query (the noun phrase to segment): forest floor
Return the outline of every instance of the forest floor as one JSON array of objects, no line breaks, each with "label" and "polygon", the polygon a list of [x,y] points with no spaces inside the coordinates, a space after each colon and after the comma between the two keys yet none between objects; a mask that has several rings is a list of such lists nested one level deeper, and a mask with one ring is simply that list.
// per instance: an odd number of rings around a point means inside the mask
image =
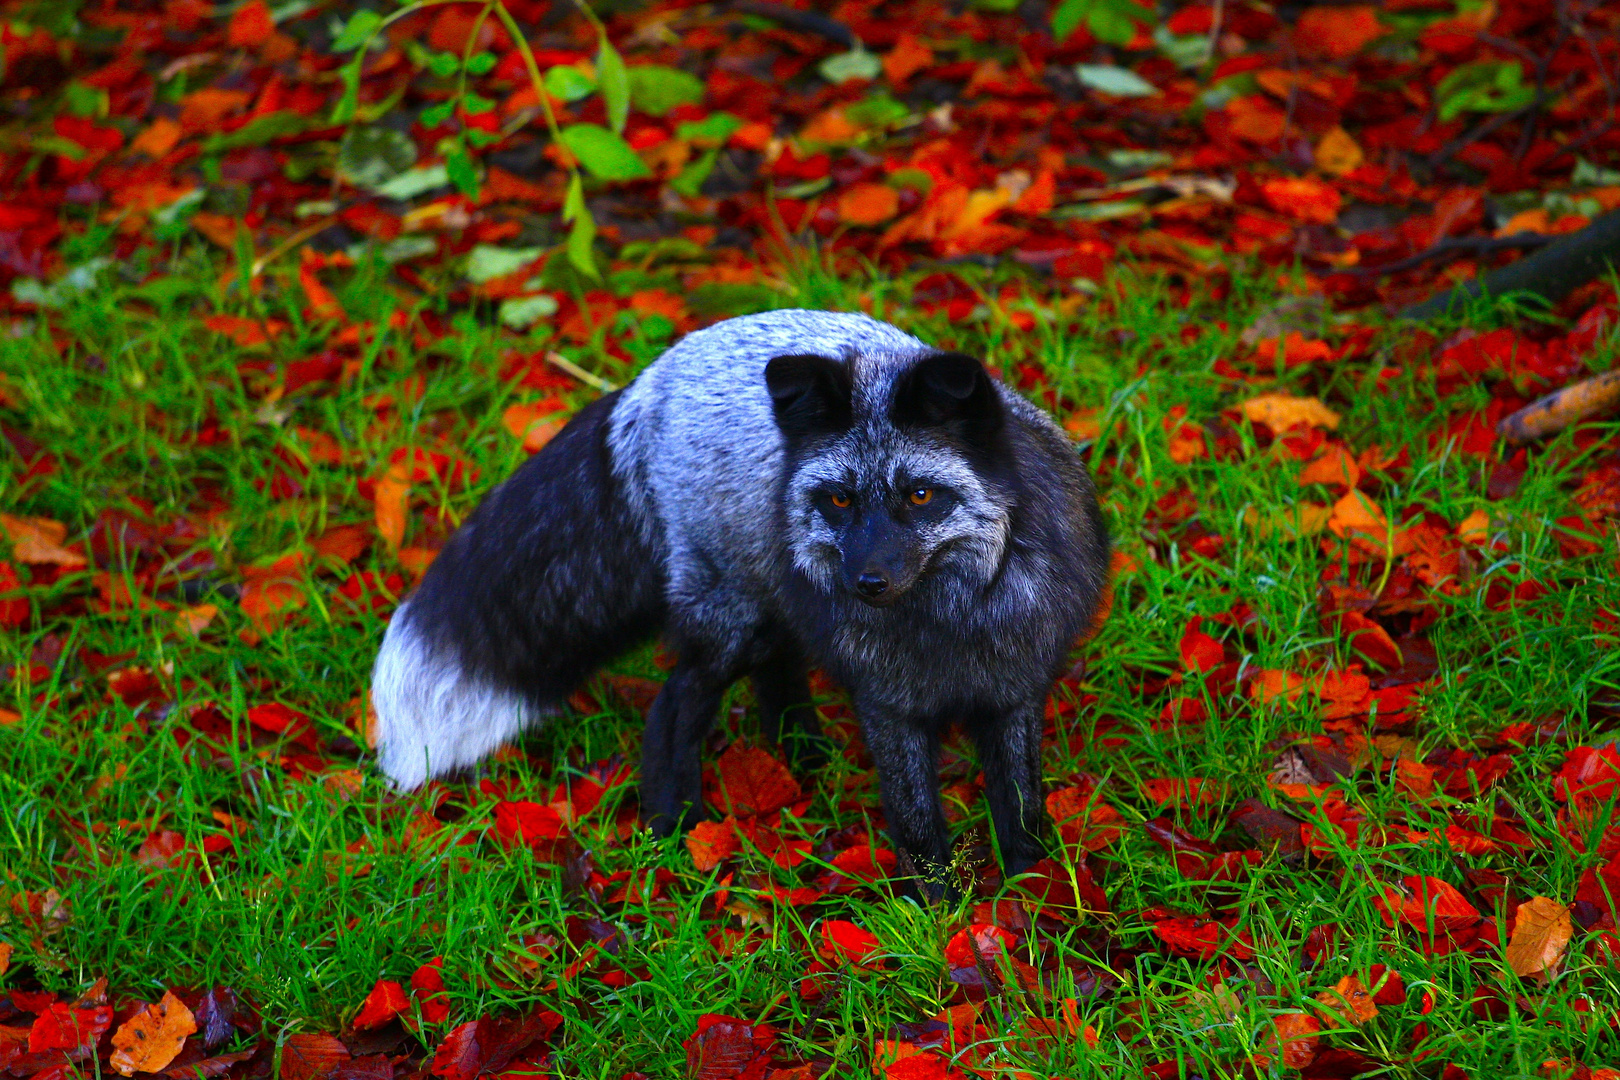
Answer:
[{"label": "forest floor", "polygon": [[[0,506],[0,1073],[48,1080],[107,1075],[354,1080],[495,1076],[886,1077],[1616,1077],[1620,1059],[1620,613],[1620,424],[1601,416],[1515,447],[1494,426],[1535,397],[1615,367],[1620,301],[1602,278],[1551,305],[1484,296],[1418,323],[1399,311],[1620,207],[1620,8],[1574,2],[1427,0],[1300,8],[1237,0],[1154,10],[1118,0],[1058,4],[613,5],[604,25],[559,2],[428,4],[389,25],[342,3],[73,3],[7,5],[0,27]],[[792,775],[760,737],[746,687],[733,691],[708,750],[711,823],[666,842],[635,827],[639,721],[661,677],[655,648],[586,683],[565,714],[468,777],[399,796],[371,764],[364,687],[389,612],[481,496],[609,384],[622,385],[680,334],[724,316],[784,306],[869,311],[937,344],[971,352],[1060,418],[1097,477],[1115,546],[1112,612],[1052,697],[1045,757],[1053,857],[1014,882],[998,878],[972,748],[951,740],[941,767],[967,898],[932,908],[897,894],[871,764],[846,701],[822,681],[817,696],[841,755],[813,775]]]}]

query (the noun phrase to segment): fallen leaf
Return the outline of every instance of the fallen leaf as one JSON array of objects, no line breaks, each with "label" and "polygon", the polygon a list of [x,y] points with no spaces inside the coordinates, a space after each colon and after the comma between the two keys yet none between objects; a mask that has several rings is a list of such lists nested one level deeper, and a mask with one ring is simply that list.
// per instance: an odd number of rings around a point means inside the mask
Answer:
[{"label": "fallen leaf", "polygon": [[397,553],[403,543],[406,527],[411,485],[410,474],[404,465],[394,465],[376,482],[374,500],[374,516],[377,530],[390,552]]},{"label": "fallen leaf", "polygon": [[1364,153],[1355,139],[1341,127],[1335,126],[1322,136],[1315,147],[1313,158],[1317,169],[1331,176],[1340,177],[1352,172],[1364,162]]},{"label": "fallen leaf", "polygon": [[841,220],[848,224],[862,226],[878,225],[894,217],[899,210],[899,195],[895,188],[880,183],[860,183],[842,191],[837,201],[837,211]]},{"label": "fallen leaf", "polygon": [[183,1048],[186,1037],[198,1030],[193,1013],[170,991],[166,991],[159,1003],[144,1006],[114,1032],[111,1040],[113,1051],[108,1061],[114,1070],[124,1076],[131,1076],[136,1072],[155,1072],[167,1068]]},{"label": "fallen leaf", "polygon": [[68,527],[61,523],[44,517],[22,517],[0,513],[0,528],[12,542],[14,561],[34,565],[55,565],[65,569],[77,569],[87,565],[87,557],[64,546]]},{"label": "fallen leaf", "polygon": [[1331,989],[1315,995],[1315,1000],[1321,1004],[1324,1012],[1348,1027],[1357,1027],[1375,1018],[1379,1008],[1357,975],[1350,975],[1343,978]]},{"label": "fallen leaf", "polygon": [[1239,407],[1243,415],[1252,422],[1264,424],[1280,433],[1297,425],[1337,430],[1341,417],[1315,397],[1301,397],[1279,394],[1265,394],[1245,401]]},{"label": "fallen leaf", "polygon": [[740,841],[736,833],[733,819],[728,817],[725,821],[701,821],[686,835],[685,842],[697,870],[705,873],[713,869],[740,849]]},{"label": "fallen leaf", "polygon": [[1569,907],[1545,896],[1538,896],[1519,905],[1516,911],[1515,925],[1504,955],[1510,969],[1522,977],[1549,970],[1558,962],[1574,932]]}]

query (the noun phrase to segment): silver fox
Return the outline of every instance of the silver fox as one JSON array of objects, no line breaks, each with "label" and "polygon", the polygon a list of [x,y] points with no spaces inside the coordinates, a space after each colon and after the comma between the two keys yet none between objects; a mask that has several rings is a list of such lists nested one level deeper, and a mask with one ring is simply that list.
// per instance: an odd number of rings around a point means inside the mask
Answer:
[{"label": "silver fox", "polygon": [[894,843],[932,896],[940,894],[951,841],[939,798],[936,760],[942,728],[958,721],[977,743],[1003,867],[1011,875],[1044,856],[1040,747],[1045,701],[1076,637],[1092,620],[1105,585],[1109,546],[1089,476],[1067,437],[1044,412],[990,377],[978,359],[940,350],[868,316],[788,309],[724,321],[683,338],[625,388],[595,401],[488,497],[449,540],[412,596],[395,611],[373,670],[380,766],[401,789],[474,763],[548,713],[596,668],[660,632],[679,660],[646,716],[640,786],[642,819],[662,835],[702,817],[700,749],[728,685],[751,675],[766,736],[788,740],[799,764],[816,762],[826,749],[810,700],[806,669],[816,663],[849,692],[879,774],[884,814]]}]

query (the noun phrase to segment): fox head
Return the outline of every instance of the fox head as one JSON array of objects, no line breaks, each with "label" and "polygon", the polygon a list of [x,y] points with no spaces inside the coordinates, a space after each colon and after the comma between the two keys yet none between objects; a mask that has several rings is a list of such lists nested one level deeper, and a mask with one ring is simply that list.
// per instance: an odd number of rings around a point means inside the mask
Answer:
[{"label": "fox head", "polygon": [[1010,529],[1011,501],[1004,474],[1007,464],[1005,404],[981,362],[959,353],[935,352],[908,359],[859,357],[842,360],[810,354],[773,358],[765,372],[776,420],[787,447],[786,507],[789,544],[796,567],[825,592],[844,590],[875,607],[897,602],[931,574],[953,570],[987,582],[999,566]]}]

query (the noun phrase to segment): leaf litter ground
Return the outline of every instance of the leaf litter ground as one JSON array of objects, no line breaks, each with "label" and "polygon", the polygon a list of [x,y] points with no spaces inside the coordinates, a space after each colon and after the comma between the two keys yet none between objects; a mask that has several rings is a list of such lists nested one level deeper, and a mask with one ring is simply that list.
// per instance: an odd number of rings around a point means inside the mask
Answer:
[{"label": "leaf litter ground", "polygon": [[[834,9],[638,7],[605,27],[627,61],[628,113],[611,116],[597,31],[574,12],[517,3],[596,229],[593,280],[560,252],[569,156],[549,139],[513,40],[473,4],[428,8],[395,24],[363,58],[350,124],[336,124],[351,11],[173,4],[13,7],[2,27],[10,113],[0,234],[9,333],[0,342],[6,489],[0,611],[11,699],[0,705],[0,1068],[11,1076],[149,1075],[326,1080],[542,1075],[822,1076],[1612,1076],[1619,1060],[1616,607],[1617,425],[1590,421],[1529,448],[1499,443],[1494,424],[1536,396],[1614,366],[1616,294],[1600,281],[1548,312],[1484,300],[1420,328],[1386,314],[1619,205],[1615,11],[1601,6],[1417,2],[1341,7],[1058,5],[1058,42],[1043,10],[843,4]],[[633,760],[662,657],[651,649],[587,684],[564,717],[469,777],[401,799],[369,769],[363,683],[388,612],[478,498],[608,384],[622,384],[680,333],[724,315],[779,305],[871,310],[937,343],[974,352],[1062,418],[1097,472],[1117,545],[1112,610],[1053,695],[1046,751],[1054,857],[1019,882],[998,881],[971,750],[951,742],[941,767],[970,897],[952,911],[897,900],[869,760],[837,690],[818,684],[822,713],[844,753],[816,776],[794,776],[759,739],[746,688],[733,693],[712,742],[706,788],[714,819],[663,845],[636,830]]]}]

